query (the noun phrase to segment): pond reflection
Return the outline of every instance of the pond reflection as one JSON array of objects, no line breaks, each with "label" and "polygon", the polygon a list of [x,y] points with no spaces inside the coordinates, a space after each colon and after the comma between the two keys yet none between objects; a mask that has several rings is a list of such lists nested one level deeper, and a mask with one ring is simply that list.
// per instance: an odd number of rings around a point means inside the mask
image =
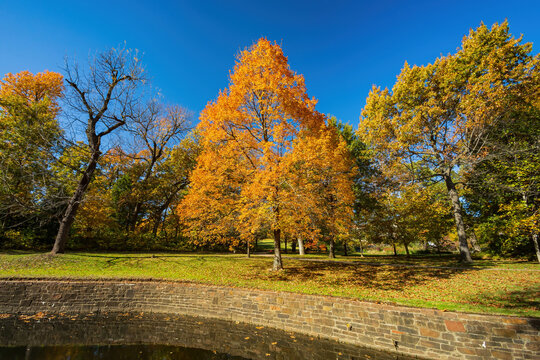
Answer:
[{"label": "pond reflection", "polygon": [[27,360],[56,360],[65,359],[76,360],[89,359],[112,360],[143,359],[147,360],[198,359],[204,360],[209,359],[278,359],[297,360],[312,359],[316,360],[355,359],[412,359],[395,353],[386,353],[353,346],[332,341],[264,327],[224,321],[175,315],[118,313],[114,314],[103,313],[82,315],[37,313],[28,315],[16,315],[0,314],[0,359]]}]

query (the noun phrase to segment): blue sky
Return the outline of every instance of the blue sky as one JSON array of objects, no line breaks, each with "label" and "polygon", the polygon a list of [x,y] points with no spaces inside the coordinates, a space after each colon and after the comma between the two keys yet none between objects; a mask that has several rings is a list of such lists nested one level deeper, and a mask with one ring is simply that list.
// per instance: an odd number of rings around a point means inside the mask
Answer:
[{"label": "blue sky", "polygon": [[[233,67],[236,53],[264,36],[281,44],[293,70],[305,76],[309,94],[319,99],[318,111],[333,114],[356,127],[369,90],[373,84],[391,87],[405,60],[412,64],[423,64],[433,61],[437,56],[455,51],[464,35],[483,21],[487,24],[509,20],[511,32],[516,35],[524,34],[524,40],[537,44],[540,37],[540,1],[384,1],[174,1],[75,1],[54,1],[0,0],[0,74],[25,70],[36,72],[46,70],[60,71],[65,56],[76,57],[83,63],[90,53],[125,43],[144,52],[144,62],[155,87],[159,88],[168,102],[181,104],[197,113],[227,85],[229,70]],[[539,52],[536,44],[533,52]]]}]

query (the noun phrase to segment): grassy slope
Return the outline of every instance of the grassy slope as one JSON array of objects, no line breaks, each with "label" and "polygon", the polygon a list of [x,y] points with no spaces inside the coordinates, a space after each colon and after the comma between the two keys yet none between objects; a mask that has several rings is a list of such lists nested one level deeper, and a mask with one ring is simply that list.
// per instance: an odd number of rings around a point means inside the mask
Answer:
[{"label": "grassy slope", "polygon": [[[513,262],[478,261],[473,268],[459,267],[454,257],[418,257],[412,258],[385,256],[353,257],[339,258],[343,260],[356,260],[356,263],[301,261],[293,257],[284,259],[285,271],[275,273],[270,271],[272,258],[259,256],[248,259],[243,255],[162,254],[98,253],[84,253],[78,252],[52,257],[43,254],[29,253],[0,253],[0,277],[43,277],[52,276],[84,278],[114,277],[176,279],[213,284],[327,295],[459,311],[508,314],[540,317],[540,268],[537,264]],[[421,267],[379,265],[387,263],[416,264]],[[453,268],[425,267],[431,265]],[[309,257],[321,259],[321,256],[313,255]]]}]

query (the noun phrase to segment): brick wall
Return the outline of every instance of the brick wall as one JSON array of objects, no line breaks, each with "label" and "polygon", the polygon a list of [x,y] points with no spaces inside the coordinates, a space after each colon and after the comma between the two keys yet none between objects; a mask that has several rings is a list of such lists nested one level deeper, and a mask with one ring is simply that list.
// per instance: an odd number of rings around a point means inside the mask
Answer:
[{"label": "brick wall", "polygon": [[51,312],[80,313],[102,311],[116,312],[137,311],[189,315],[244,322],[338,340],[342,342],[389,351],[397,351],[401,353],[420,357],[438,359],[540,359],[540,319],[468,314],[386,305],[332,297],[224,287],[178,282],[127,280],[7,279],[0,280],[0,313],[31,312]]}]

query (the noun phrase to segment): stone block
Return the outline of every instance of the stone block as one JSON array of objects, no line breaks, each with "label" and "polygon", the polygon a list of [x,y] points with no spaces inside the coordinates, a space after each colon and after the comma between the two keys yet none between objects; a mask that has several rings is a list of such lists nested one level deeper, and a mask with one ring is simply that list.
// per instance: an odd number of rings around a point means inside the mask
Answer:
[{"label": "stone block", "polygon": [[465,328],[462,322],[461,321],[457,321],[445,320],[445,324],[448,330],[448,331],[457,332],[466,332]]}]

